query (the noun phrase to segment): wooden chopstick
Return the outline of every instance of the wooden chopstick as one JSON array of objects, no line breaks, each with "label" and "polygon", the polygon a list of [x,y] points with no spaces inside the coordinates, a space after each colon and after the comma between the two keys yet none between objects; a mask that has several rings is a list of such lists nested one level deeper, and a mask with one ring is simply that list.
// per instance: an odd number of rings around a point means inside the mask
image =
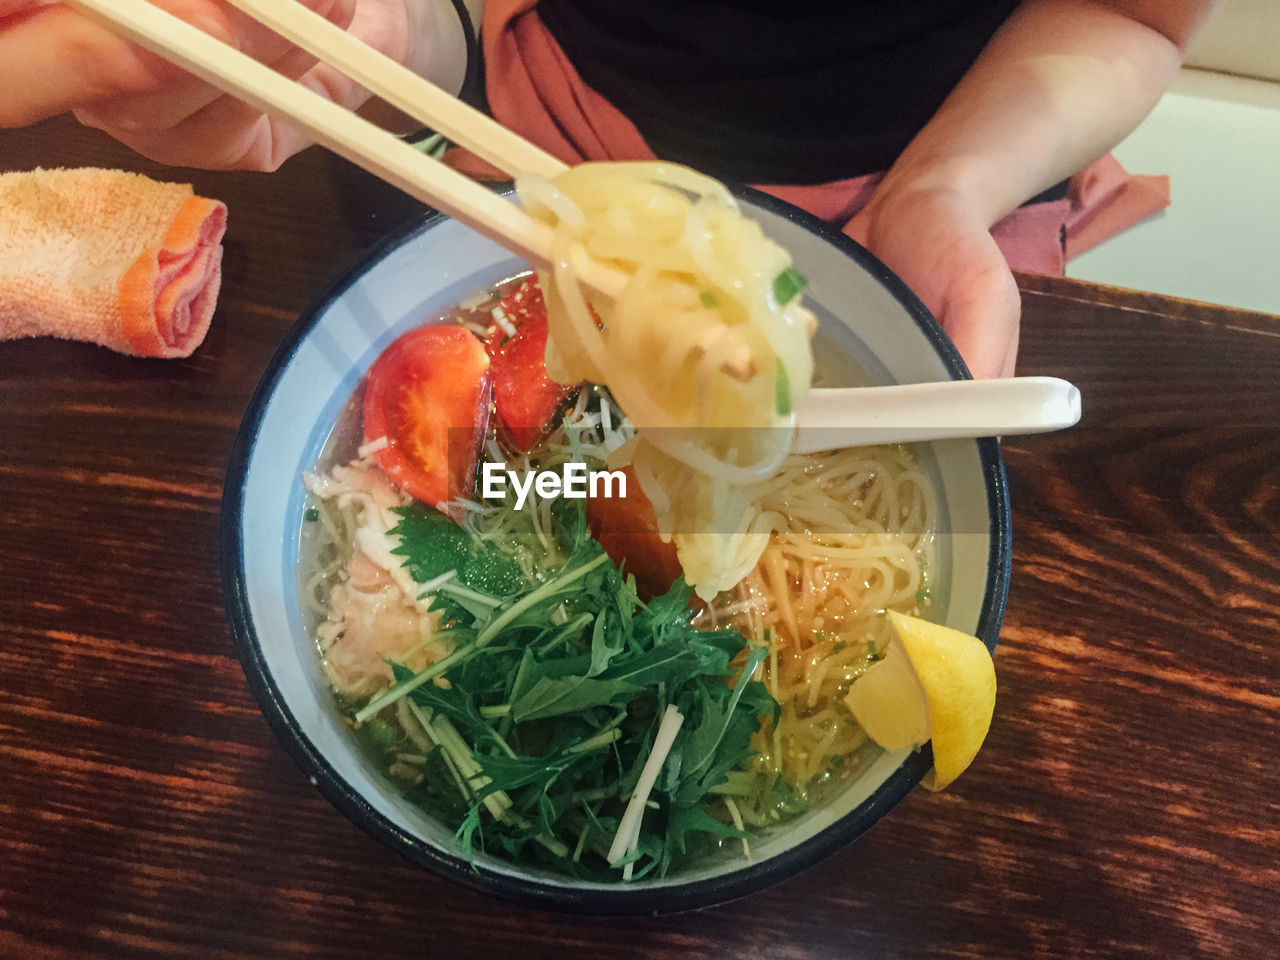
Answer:
[{"label": "wooden chopstick", "polygon": [[550,178],[568,169],[563,162],[371,47],[295,0],[226,0],[229,4],[348,76],[417,121],[466,148],[513,177],[529,171]]},{"label": "wooden chopstick", "polygon": [[[76,9],[224,91],[269,114],[293,120],[307,130],[321,144],[386,181],[476,230],[541,268],[551,267],[552,231],[547,225],[528,216],[521,208],[379,128],[144,0],[67,0]],[[616,300],[627,280],[622,272],[583,255],[576,265],[583,282],[599,295]]]}]

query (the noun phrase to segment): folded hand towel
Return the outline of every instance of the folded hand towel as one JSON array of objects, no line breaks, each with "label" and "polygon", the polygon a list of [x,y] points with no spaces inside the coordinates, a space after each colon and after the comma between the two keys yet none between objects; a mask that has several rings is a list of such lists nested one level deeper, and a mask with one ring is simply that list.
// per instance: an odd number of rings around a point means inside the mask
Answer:
[{"label": "folded hand towel", "polygon": [[129,355],[166,358],[189,356],[205,338],[219,291],[226,208],[221,202],[195,196],[190,185],[161,183],[137,174],[99,169],[73,169],[0,174],[0,340],[47,335],[96,343]]}]

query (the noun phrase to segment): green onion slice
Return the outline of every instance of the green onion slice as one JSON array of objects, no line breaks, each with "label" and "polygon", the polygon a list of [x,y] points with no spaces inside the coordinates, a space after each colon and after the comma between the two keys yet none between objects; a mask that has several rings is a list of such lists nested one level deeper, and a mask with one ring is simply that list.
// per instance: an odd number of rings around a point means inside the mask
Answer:
[{"label": "green onion slice", "polygon": [[806,278],[792,267],[788,267],[779,274],[773,281],[773,292],[779,305],[784,305],[798,295],[808,282]]},{"label": "green onion slice", "polygon": [[789,377],[785,366],[780,358],[775,358],[776,369],[775,376],[775,407],[779,416],[788,416],[791,412],[791,403]]}]

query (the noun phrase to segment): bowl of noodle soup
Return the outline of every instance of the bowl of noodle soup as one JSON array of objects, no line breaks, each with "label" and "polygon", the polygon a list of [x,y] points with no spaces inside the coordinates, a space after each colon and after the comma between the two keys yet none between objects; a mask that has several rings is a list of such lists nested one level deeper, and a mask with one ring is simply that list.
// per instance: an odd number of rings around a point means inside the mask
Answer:
[{"label": "bowl of noodle soup", "polygon": [[[884,751],[820,711],[819,691],[845,690],[867,653],[835,638],[837,623],[876,644],[878,625],[854,623],[855,607],[904,609],[979,637],[993,649],[1003,615],[1010,564],[1009,504],[998,443],[993,439],[865,449],[822,463],[777,462],[774,478],[753,493],[761,513],[775,519],[771,538],[729,589],[709,588],[698,621],[706,629],[737,628],[747,635],[808,640],[767,666],[782,710],[752,745],[757,765],[771,765],[796,782],[825,782],[812,799],[780,818],[743,795],[732,816],[750,827],[749,857],[736,839],[725,840],[667,870],[629,879],[566,875],[529,858],[513,860],[495,849],[461,849],[458,827],[423,808],[353,734],[351,714],[335,701],[333,668],[317,652],[317,615],[307,599],[317,580],[308,540],[317,502],[299,478],[353,455],[360,441],[352,425],[365,376],[386,348],[415,327],[457,319],[459,307],[528,273],[528,264],[453,220],[434,214],[383,241],[317,299],[285,338],[250,403],[230,466],[224,498],[223,563],[229,617],[247,680],[274,730],[300,767],[342,813],[409,859],[473,888],[536,906],[581,913],[632,914],[686,910],[730,900],[786,878],[841,849],[899,802],[931,768],[930,749]],[[829,387],[963,379],[969,375],[947,336],[903,284],[860,246],[804,213],[755,190],[737,188],[736,199],[806,275],[805,302],[818,319],[813,341],[816,381]],[[565,420],[584,429],[572,441],[599,440],[604,432],[599,402],[583,396],[567,403]],[[857,604],[822,584],[836,562],[864,567]],[[664,362],[638,343],[636,367]]]}]

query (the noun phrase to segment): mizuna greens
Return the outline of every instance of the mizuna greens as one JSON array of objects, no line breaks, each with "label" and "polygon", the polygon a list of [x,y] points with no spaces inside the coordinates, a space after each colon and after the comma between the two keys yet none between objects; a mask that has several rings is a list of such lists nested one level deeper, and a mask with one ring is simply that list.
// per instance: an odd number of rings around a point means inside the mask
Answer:
[{"label": "mizuna greens", "polygon": [[[453,651],[417,673],[393,663],[396,683],[356,713],[356,720],[376,722],[383,710],[409,711],[434,745],[413,795],[452,820],[468,857],[481,850],[517,858],[537,858],[578,876],[637,878],[664,873],[697,842],[710,838],[746,838],[746,832],[713,815],[711,804],[751,753],[750,742],[763,717],[776,720],[778,707],[764,684],[750,678],[769,654],[766,647],[751,648],[737,629],[705,631],[691,627],[690,588],[680,579],[667,594],[642,604],[630,580],[589,535],[580,501],[557,501],[550,511],[550,530],[505,530],[487,538],[418,503],[398,510],[397,553],[414,580],[431,588],[441,636],[446,637]],[[510,512],[495,511],[494,522],[510,523]]]}]

